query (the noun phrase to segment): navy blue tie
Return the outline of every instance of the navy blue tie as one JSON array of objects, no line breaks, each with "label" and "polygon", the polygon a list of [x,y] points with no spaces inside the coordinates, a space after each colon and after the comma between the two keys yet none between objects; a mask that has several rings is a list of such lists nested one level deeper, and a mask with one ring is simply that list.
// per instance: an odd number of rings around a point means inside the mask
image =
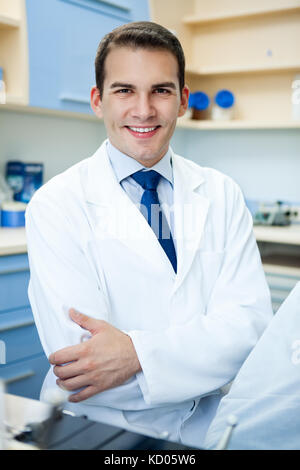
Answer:
[{"label": "navy blue tie", "polygon": [[141,211],[157,237],[159,242],[169,259],[176,274],[177,271],[177,260],[176,253],[172,236],[167,220],[160,206],[157,190],[157,186],[160,179],[160,174],[153,170],[145,171],[141,170],[131,175],[131,176],[137,183],[141,185],[144,190],[141,200]]}]

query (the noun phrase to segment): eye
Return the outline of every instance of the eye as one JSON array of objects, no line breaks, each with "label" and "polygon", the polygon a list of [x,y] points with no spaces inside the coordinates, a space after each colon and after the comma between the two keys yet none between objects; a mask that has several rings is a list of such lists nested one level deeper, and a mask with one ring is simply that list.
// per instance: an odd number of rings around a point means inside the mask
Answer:
[{"label": "eye", "polygon": [[122,94],[126,94],[131,93],[132,90],[131,90],[127,88],[123,88],[116,91],[116,93]]},{"label": "eye", "polygon": [[160,94],[168,94],[171,92],[167,89],[163,88],[158,88],[154,90],[155,93]]}]

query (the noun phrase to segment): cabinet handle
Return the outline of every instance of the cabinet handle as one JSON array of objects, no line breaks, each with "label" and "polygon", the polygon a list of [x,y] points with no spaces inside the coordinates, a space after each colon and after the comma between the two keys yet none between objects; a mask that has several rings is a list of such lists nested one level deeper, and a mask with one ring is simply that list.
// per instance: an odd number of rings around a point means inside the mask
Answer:
[{"label": "cabinet handle", "polygon": [[90,101],[88,97],[82,95],[78,95],[73,93],[62,93],[61,95],[60,93],[59,99],[63,101],[70,101],[80,103],[89,104]]},{"label": "cabinet handle", "polygon": [[6,269],[0,270],[0,275],[14,274],[17,273],[28,272],[29,274],[29,267],[23,267],[25,268],[20,268]]},{"label": "cabinet handle", "polygon": [[8,323],[0,325],[0,331],[1,333],[9,330],[25,327],[29,326],[34,324],[34,320],[30,319],[32,320],[25,320],[20,322],[12,323]]},{"label": "cabinet handle", "polygon": [[27,370],[29,371],[24,371],[20,373],[10,377],[6,379],[7,378],[3,378],[5,384],[8,385],[22,380],[33,376],[35,375],[35,372],[31,370]]}]

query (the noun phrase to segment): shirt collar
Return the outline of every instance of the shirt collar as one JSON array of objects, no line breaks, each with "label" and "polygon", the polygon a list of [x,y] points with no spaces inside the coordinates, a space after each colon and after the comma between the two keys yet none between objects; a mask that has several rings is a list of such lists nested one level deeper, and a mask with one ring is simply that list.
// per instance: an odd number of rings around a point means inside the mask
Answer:
[{"label": "shirt collar", "polygon": [[131,175],[136,172],[143,169],[149,170],[150,169],[156,171],[173,185],[173,173],[172,169],[171,152],[169,148],[167,152],[160,161],[150,168],[145,167],[137,161],[131,157],[123,153],[113,146],[109,140],[107,142],[107,152],[112,166],[119,183],[123,180]]}]

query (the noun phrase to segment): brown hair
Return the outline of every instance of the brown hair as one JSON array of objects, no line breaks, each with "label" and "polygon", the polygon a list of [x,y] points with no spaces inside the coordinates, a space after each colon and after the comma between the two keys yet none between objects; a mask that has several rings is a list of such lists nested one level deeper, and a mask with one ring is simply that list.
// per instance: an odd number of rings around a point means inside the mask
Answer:
[{"label": "brown hair", "polygon": [[178,75],[180,90],[181,92],[185,83],[185,59],[182,47],[176,36],[167,29],[160,25],[152,22],[143,21],[139,22],[134,22],[123,25],[115,29],[111,32],[105,35],[98,46],[95,62],[95,67],[96,85],[100,93],[100,97],[102,97],[105,74],[105,60],[110,50],[115,46],[130,47],[136,49],[138,48],[167,50],[173,54],[177,60],[178,64]]}]

